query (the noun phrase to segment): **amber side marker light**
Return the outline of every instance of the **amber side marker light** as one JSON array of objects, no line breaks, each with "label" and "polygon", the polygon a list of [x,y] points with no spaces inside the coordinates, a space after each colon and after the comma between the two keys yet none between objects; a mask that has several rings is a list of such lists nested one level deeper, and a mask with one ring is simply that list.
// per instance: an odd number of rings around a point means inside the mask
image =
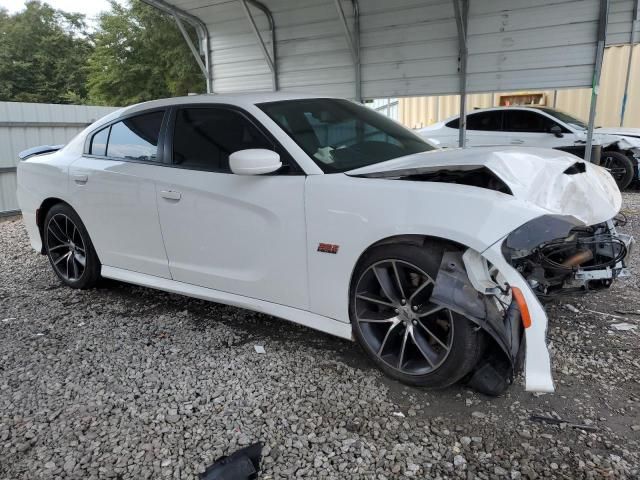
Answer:
[{"label": "amber side marker light", "polygon": [[513,297],[518,305],[521,315],[521,319],[523,324],[525,328],[529,328],[531,325],[531,319],[528,307],[525,300],[524,296],[521,290],[517,287],[511,287]]}]

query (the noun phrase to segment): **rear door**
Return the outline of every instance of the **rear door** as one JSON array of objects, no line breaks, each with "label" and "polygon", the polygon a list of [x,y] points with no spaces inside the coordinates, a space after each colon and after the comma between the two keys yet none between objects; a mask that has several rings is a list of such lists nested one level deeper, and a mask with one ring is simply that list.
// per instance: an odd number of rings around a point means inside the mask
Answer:
[{"label": "rear door", "polygon": [[[305,217],[304,200],[305,176],[263,127],[245,112],[231,106],[217,105],[213,106],[186,106],[175,109],[170,124],[173,135],[168,140],[167,151],[172,158],[173,166],[162,181],[157,182],[157,199],[163,235],[173,280],[300,308],[308,308]],[[273,149],[280,154],[284,167],[273,175],[234,175],[229,169],[229,156],[232,152],[253,148]]]},{"label": "rear door", "polygon": [[69,167],[71,202],[88,230],[102,264],[109,266],[166,278],[170,278],[167,258],[162,239],[158,215],[154,177],[167,168],[162,165],[161,128],[166,110],[156,110],[134,115],[105,127],[90,136],[83,155]]},{"label": "rear door", "polygon": [[507,141],[502,133],[502,110],[492,110],[473,113],[467,116],[466,122],[467,134],[467,146],[481,146],[504,145]]}]

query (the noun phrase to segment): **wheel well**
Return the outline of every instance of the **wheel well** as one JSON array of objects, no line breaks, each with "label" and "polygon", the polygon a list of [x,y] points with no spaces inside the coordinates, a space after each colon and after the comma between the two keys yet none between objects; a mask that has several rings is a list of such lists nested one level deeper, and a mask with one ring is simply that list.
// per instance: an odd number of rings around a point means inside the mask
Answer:
[{"label": "wheel well", "polygon": [[639,167],[639,162],[634,156],[631,150],[621,150],[617,144],[612,144],[603,149],[601,156],[608,152],[612,152],[619,153],[626,156],[631,161],[635,168]]},{"label": "wheel well", "polygon": [[383,245],[400,244],[407,244],[425,247],[426,248],[438,248],[443,251],[450,250],[465,250],[465,246],[456,242],[443,238],[425,235],[411,234],[399,235],[389,237],[379,240],[372,244],[363,251],[354,265],[349,285],[351,289],[353,279],[353,275],[361,261],[365,258],[368,252],[375,248]]},{"label": "wheel well", "polygon": [[51,197],[44,200],[37,211],[36,220],[41,240],[41,254],[45,254],[44,239],[44,222],[47,215],[50,209],[55,205],[60,203],[65,204],[72,208],[68,203],[58,198]]}]

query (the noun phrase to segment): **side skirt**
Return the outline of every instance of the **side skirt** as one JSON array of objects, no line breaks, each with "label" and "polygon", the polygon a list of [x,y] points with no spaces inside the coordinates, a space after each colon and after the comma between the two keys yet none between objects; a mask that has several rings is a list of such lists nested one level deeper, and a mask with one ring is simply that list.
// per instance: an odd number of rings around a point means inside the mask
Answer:
[{"label": "side skirt", "polygon": [[103,277],[155,289],[242,308],[278,317],[304,326],[346,339],[353,340],[351,324],[343,322],[307,311],[278,304],[243,296],[149,275],[127,270],[103,265],[100,272]]}]

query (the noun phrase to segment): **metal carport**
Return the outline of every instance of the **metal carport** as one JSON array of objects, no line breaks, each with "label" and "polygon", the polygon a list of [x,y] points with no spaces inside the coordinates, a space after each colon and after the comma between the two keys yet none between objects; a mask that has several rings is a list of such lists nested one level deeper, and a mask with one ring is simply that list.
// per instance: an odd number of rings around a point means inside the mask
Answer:
[{"label": "metal carport", "polygon": [[[195,27],[200,41],[199,49],[191,46],[207,80],[207,90],[211,93],[272,90],[293,91],[348,97],[358,100],[386,97],[461,93],[461,112],[465,112],[465,93],[543,88],[593,87],[590,128],[593,123],[603,49],[605,45],[634,42],[634,33],[640,32],[637,0],[256,0],[143,0],[173,16],[189,41],[181,22],[187,22]],[[459,139],[464,145],[464,127]]]}]

